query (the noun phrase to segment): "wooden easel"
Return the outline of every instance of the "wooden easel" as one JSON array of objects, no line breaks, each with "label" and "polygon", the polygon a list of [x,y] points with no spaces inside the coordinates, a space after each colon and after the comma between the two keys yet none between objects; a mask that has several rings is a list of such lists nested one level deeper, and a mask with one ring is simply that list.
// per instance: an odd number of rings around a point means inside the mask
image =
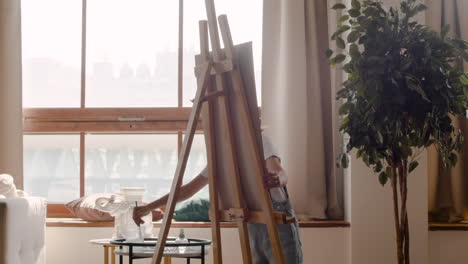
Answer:
[{"label": "wooden easel", "polygon": [[[243,263],[252,263],[247,224],[252,223],[261,223],[266,224],[276,264],[285,264],[284,257],[276,225],[290,223],[291,219],[286,217],[284,213],[273,212],[270,198],[268,193],[263,187],[264,164],[259,122],[258,118],[252,116],[252,110],[257,111],[257,105],[250,104],[236,57],[238,46],[234,46],[226,16],[222,15],[218,18],[225,49],[221,49],[214,4],[213,0],[205,0],[208,21],[199,21],[201,54],[196,57],[197,65],[195,69],[197,77],[197,90],[178,164],[168,200],[162,226],[158,235],[159,240],[154,252],[152,264],[159,264],[161,261],[176,203],[196,128],[201,112],[203,112],[203,124],[207,149],[209,182],[211,230],[212,234],[214,263],[221,264],[222,260],[220,222],[224,221],[237,223],[242,251]],[[234,132],[236,128],[244,131],[243,144],[239,147],[239,135]],[[245,183],[244,172],[248,170],[250,183]],[[255,192],[246,191],[246,185],[256,187]],[[222,167],[229,176],[221,175],[218,166]],[[208,31],[211,39],[212,53],[209,52]],[[245,160],[248,155],[249,164],[239,164]],[[245,197],[245,192],[249,192],[250,198]],[[219,181],[224,177],[226,182]]]}]

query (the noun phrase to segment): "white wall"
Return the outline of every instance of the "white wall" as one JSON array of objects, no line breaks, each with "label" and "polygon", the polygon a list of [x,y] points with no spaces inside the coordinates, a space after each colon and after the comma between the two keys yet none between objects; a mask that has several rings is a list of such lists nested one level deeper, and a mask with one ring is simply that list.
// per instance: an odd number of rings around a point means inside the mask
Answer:
[{"label": "white wall", "polygon": [[[70,227],[47,227],[46,232],[47,260],[47,264],[64,264],[103,263],[103,250],[101,246],[91,245],[88,241],[92,239],[111,237],[112,232],[112,228]],[[345,264],[350,264],[350,249],[349,245],[350,233],[350,228],[301,228],[300,232],[302,239],[304,255],[304,263]],[[241,263],[241,254],[237,232],[237,229],[231,228],[222,229],[222,243],[224,264],[237,264]],[[185,230],[187,237],[194,237],[210,239],[210,228],[187,228]],[[170,231],[170,236],[176,236],[178,228]],[[149,260],[139,260],[134,263],[149,263]],[[211,263],[211,255],[207,257],[207,263]],[[153,233],[157,234],[158,230],[154,229]],[[180,261],[172,263],[186,263]]]},{"label": "white wall", "polygon": [[[384,188],[379,184],[377,175],[360,160],[358,160],[353,156],[351,160],[351,226],[351,245],[352,263],[361,264],[371,264],[375,263],[384,264],[392,264],[396,263],[396,250],[391,187],[388,183]],[[410,176],[408,183],[408,205],[410,225],[410,239],[412,263],[428,263],[428,230],[427,207],[427,183],[426,156],[424,153],[419,161],[420,165]]]},{"label": "white wall", "polygon": [[[101,246],[91,245],[88,241],[92,239],[109,237],[112,233],[112,228],[87,228],[47,227],[47,264],[62,264],[103,263],[103,250]],[[350,240],[351,232],[350,228],[301,228],[302,243],[305,256],[304,264],[351,264],[351,247]],[[414,257],[412,264],[456,264],[465,263],[468,258],[468,231],[430,231],[428,237],[429,245],[428,258]],[[223,229],[223,251],[225,264],[240,264],[240,249],[235,228]],[[397,263],[387,260],[387,256],[394,254],[382,244],[368,248],[366,258],[370,261],[358,262],[353,263]],[[210,231],[206,228],[198,229],[190,228],[185,230],[188,236],[206,238],[210,238]],[[386,232],[380,230],[379,234],[386,237],[394,231],[390,230]],[[148,260],[139,260],[134,263],[149,263]],[[179,229],[174,229],[170,235],[175,235]],[[421,250],[413,242],[416,252]],[[211,254],[207,259],[207,263],[211,263]],[[379,258],[378,262],[372,262],[369,260]],[[179,261],[174,263],[185,263]],[[382,230],[386,229],[381,225]]]},{"label": "white wall", "polygon": [[430,231],[429,234],[429,257],[430,261],[429,264],[455,264],[466,263],[468,259],[468,252],[467,248],[468,244],[468,231]]}]

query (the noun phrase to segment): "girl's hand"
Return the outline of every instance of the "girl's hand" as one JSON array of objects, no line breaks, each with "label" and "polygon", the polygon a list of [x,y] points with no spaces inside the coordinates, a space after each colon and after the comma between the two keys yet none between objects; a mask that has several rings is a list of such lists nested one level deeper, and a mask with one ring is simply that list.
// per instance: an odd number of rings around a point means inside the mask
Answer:
[{"label": "girl's hand", "polygon": [[143,205],[144,206],[136,206],[133,211],[133,219],[136,225],[139,226],[145,222],[142,219],[142,217],[150,213],[151,211],[147,206]]},{"label": "girl's hand", "polygon": [[278,173],[266,172],[263,178],[263,182],[266,189],[270,189],[274,188],[281,187],[281,184],[280,179],[278,175]]},{"label": "girl's hand", "polygon": [[164,216],[164,213],[160,210],[154,210],[156,211],[152,211],[152,215],[153,221],[157,221],[161,220]]}]

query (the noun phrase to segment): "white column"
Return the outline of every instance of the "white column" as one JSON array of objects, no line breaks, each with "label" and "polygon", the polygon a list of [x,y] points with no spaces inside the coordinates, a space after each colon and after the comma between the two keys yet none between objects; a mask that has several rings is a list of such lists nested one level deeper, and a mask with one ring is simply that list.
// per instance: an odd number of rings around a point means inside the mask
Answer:
[{"label": "white column", "polygon": [[17,0],[1,0],[0,3],[0,173],[7,173],[14,176],[17,187],[23,189],[22,134],[22,78],[21,72],[22,68],[21,53],[21,13],[20,11],[21,1]]}]

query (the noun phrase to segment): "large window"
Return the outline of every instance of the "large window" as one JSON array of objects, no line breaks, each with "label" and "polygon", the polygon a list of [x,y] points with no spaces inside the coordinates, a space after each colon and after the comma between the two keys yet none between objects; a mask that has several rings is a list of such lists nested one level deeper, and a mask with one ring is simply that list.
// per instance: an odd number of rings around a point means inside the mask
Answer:
[{"label": "large window", "polygon": [[[121,187],[141,186],[147,189],[145,200],[152,200],[169,191],[177,163],[196,88],[196,81],[194,73],[194,56],[199,51],[198,20],[206,18],[204,0],[184,0],[183,45],[180,54],[178,49],[179,9],[179,0],[22,0],[23,97],[24,115],[24,178],[26,192],[49,199],[49,216],[65,213],[63,204],[85,195],[99,193],[118,192]],[[260,101],[260,82],[262,0],[215,0],[218,15],[227,13],[235,43],[253,41],[257,92]],[[197,134],[194,142],[186,171],[185,182],[195,176],[206,165],[206,155],[203,134]],[[182,86],[178,84],[178,55],[183,54]],[[208,192],[206,188],[195,196],[208,198]]]}]

